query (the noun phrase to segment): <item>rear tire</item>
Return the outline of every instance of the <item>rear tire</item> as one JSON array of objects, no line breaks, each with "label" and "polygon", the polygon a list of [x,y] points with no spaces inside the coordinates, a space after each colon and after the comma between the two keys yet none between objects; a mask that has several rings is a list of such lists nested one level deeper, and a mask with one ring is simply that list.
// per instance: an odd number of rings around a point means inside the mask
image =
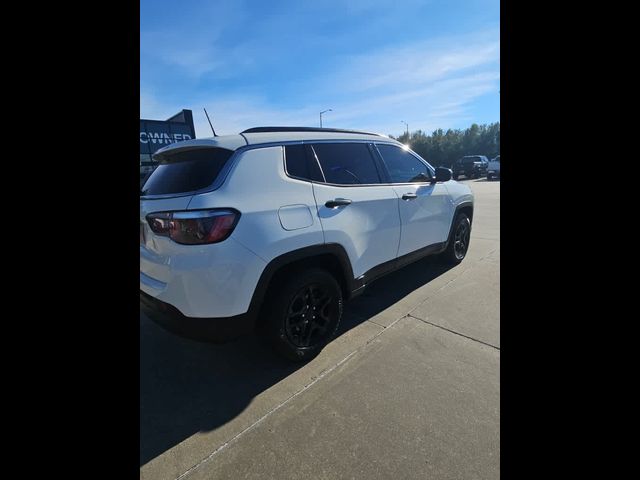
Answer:
[{"label": "rear tire", "polygon": [[268,306],[268,315],[265,333],[276,352],[288,360],[296,362],[306,362],[315,357],[334,336],[342,315],[343,306],[342,291],[336,279],[325,270],[315,268],[298,273],[293,273],[283,286],[274,291],[274,297]]},{"label": "rear tire", "polygon": [[487,180],[489,181],[493,179],[493,175],[489,174],[487,176]]},{"label": "rear tire", "polygon": [[449,241],[446,249],[441,256],[444,262],[454,265],[460,264],[466,256],[469,246],[470,239],[471,223],[469,217],[463,213],[459,213],[455,218]]}]

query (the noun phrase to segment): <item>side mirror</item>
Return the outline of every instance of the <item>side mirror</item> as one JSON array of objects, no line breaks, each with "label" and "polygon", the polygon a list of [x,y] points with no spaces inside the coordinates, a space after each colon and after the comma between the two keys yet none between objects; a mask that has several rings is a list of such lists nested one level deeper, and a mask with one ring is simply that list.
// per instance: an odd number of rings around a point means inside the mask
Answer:
[{"label": "side mirror", "polygon": [[445,182],[451,180],[452,176],[452,170],[448,168],[441,167],[437,167],[435,170],[435,181],[438,182]]}]

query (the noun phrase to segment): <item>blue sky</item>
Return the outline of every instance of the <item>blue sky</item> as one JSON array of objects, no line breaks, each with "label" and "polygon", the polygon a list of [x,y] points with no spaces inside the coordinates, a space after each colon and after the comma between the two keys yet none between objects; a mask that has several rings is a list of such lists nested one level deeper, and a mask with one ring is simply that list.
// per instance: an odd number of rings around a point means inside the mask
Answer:
[{"label": "blue sky", "polygon": [[319,126],[319,111],[333,109],[323,116],[324,127],[360,129],[395,135],[404,133],[406,121],[411,131],[420,129],[429,133],[437,128],[466,128],[472,123],[499,122],[499,0],[406,0],[395,2],[374,0],[268,1],[229,0],[172,2],[163,0],[141,0],[140,53],[141,118],[165,119],[184,108],[193,109],[197,137],[212,136],[203,110],[206,106],[218,134],[232,134],[253,126],[270,125]]}]

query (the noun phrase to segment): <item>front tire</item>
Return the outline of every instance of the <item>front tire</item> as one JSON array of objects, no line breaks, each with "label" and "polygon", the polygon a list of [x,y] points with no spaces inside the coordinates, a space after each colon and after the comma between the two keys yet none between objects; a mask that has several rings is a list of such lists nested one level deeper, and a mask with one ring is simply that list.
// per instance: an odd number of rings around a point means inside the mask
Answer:
[{"label": "front tire", "polygon": [[443,260],[447,263],[455,265],[460,264],[465,257],[468,250],[470,240],[471,224],[469,217],[463,213],[459,213],[455,219],[450,238],[446,249],[442,256]]},{"label": "front tire", "polygon": [[298,273],[294,273],[275,294],[270,306],[267,324],[267,335],[276,352],[288,360],[296,362],[306,362],[317,356],[334,335],[338,327],[342,314],[343,306],[342,291],[335,278],[323,269],[312,269]]}]

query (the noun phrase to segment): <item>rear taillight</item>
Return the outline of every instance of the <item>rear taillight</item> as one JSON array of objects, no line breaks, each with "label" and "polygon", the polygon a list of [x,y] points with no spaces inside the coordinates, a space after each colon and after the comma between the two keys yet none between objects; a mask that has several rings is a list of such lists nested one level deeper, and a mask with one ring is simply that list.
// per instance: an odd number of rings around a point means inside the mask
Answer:
[{"label": "rear taillight", "polygon": [[191,245],[216,243],[224,240],[229,237],[236,225],[240,216],[239,212],[229,209],[176,212],[165,212],[149,214],[146,218],[150,228],[156,235],[165,236],[178,243]]}]

